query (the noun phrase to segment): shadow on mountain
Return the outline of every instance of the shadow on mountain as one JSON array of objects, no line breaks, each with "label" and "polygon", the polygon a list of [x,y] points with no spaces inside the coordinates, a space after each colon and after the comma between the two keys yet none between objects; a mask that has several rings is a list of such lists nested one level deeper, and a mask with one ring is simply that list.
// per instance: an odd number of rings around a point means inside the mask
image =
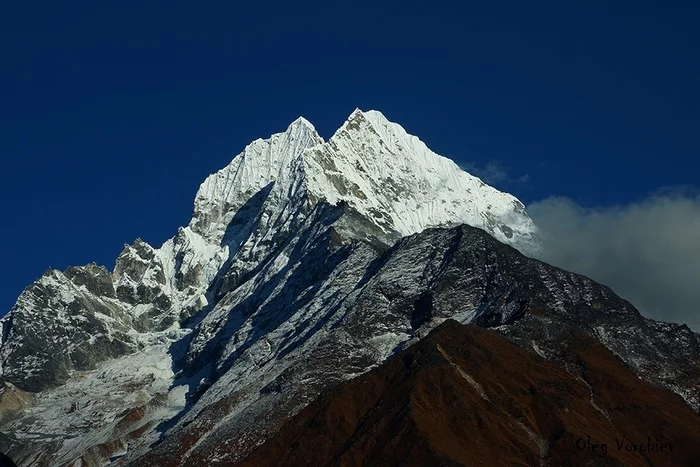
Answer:
[{"label": "shadow on mountain", "polygon": [[[269,260],[296,241],[289,254],[289,260],[281,270],[265,280],[255,293],[229,310],[226,320],[214,337],[210,338],[196,358],[184,367],[184,362],[193,334],[173,343],[169,351],[173,359],[173,371],[182,375],[174,381],[172,388],[186,384],[188,388],[187,404],[189,408],[219,375],[225,373],[239,357],[262,337],[282,325],[293,314],[313,299],[324,279],[348,253],[347,248],[340,248],[329,254],[330,234],[328,229],[343,213],[343,208],[331,206],[320,202],[308,216],[314,220],[308,223],[309,227],[290,232],[280,243],[260,264],[238,282],[243,283],[270,266]],[[227,344],[249,319],[252,331],[241,344],[229,355],[223,356]],[[254,222],[248,220],[246,226],[240,220],[241,229],[227,231],[229,241],[246,241]],[[239,210],[240,218],[245,219],[248,214],[241,214],[241,210],[249,213],[259,208],[269,193],[271,186],[269,185],[256,195],[257,199]],[[175,417],[160,424],[156,430],[163,434],[178,423],[188,412],[184,410]],[[207,307],[187,322],[188,327],[195,327],[212,308]],[[228,268],[224,267],[219,277],[215,280],[210,292],[220,289]],[[304,214],[299,209],[292,217],[302,219]],[[291,340],[294,336],[284,336],[281,349],[286,341]],[[327,310],[326,317],[332,316],[333,312]],[[312,333],[307,329],[305,335],[311,337]],[[214,368],[212,363],[222,362]],[[269,299],[276,291],[276,297]]]},{"label": "shadow on mountain", "polygon": [[[236,258],[237,253],[244,242],[249,238],[258,219],[263,205],[271,192],[275,182],[270,182],[247,200],[238,210],[227,226],[219,246],[229,246],[229,258],[222,266],[207,290],[208,305],[183,322],[183,327],[195,328],[208,313],[216,303],[216,299],[220,298],[221,290],[224,286],[225,277]],[[233,287],[238,284],[231,284],[228,286]]]},{"label": "shadow on mountain", "polygon": [[11,458],[5,454],[1,453],[0,454],[0,467],[17,467],[17,465],[13,462]]},{"label": "shadow on mountain", "polygon": [[[221,288],[222,281],[241,245],[249,238],[262,207],[274,186],[274,182],[270,182],[247,200],[245,204],[241,206],[228,224],[221,242],[221,246],[228,245],[230,249],[230,257],[223,266],[218,274],[214,279],[207,292],[208,305],[185,320],[181,326],[193,329],[207,316],[217,302],[214,298],[217,289]],[[183,372],[185,359],[194,334],[190,334],[172,343],[168,351],[172,359],[172,370],[174,374],[179,375],[173,382],[170,389],[184,385],[188,387],[186,399],[187,406],[191,406],[206,388],[206,382],[211,380],[213,370],[210,364],[206,364],[191,372]],[[158,425],[156,430],[162,434],[177,424],[188,411],[183,409],[177,416]]]},{"label": "shadow on mountain", "polygon": [[[214,355],[217,362],[226,345],[249,319],[252,331],[235,351],[225,357],[225,361],[218,368],[224,373],[241,355],[264,335],[275,330],[312,299],[328,273],[347,256],[347,251],[343,249],[337,250],[329,255],[330,232],[326,229],[342,215],[342,209],[324,204],[310,215],[317,219],[311,223],[312,227],[293,233],[276,250],[281,251],[289,247],[293,239],[298,239],[289,253],[289,258],[285,266],[271,277],[252,295],[229,311],[227,321],[219,335],[209,341],[201,355]],[[274,292],[276,297],[270,299]],[[321,231],[323,236],[318,236]]]}]

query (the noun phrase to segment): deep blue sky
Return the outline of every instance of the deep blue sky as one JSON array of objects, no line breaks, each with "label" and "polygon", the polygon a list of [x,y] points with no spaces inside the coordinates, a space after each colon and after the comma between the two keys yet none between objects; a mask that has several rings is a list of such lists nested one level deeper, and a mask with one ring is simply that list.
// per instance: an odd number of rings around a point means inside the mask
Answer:
[{"label": "deep blue sky", "polygon": [[[22,289],[47,269],[96,261],[111,268],[123,244],[140,237],[157,246],[188,222],[195,191],[206,176],[222,167],[250,141],[282,130],[300,114],[312,121],[324,138],[329,136],[355,107],[377,109],[423,139],[434,151],[478,168],[497,161],[511,176],[495,184],[528,203],[552,195],[566,195],[584,205],[608,205],[638,200],[665,186],[697,186],[700,163],[700,27],[699,2],[519,2],[223,2],[166,2],[126,7],[129,2],[5,2],[0,9],[0,251],[4,263],[0,275],[0,314],[9,309]],[[514,180],[528,174],[527,183]]]}]

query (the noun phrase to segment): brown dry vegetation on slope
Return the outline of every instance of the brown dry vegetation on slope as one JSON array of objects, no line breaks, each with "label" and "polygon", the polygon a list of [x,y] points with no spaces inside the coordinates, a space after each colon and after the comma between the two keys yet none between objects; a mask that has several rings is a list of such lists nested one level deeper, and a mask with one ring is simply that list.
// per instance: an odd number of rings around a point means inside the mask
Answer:
[{"label": "brown dry vegetation on slope", "polygon": [[[548,465],[654,465],[665,466],[700,465],[700,417],[678,396],[642,381],[603,346],[584,335],[571,335],[566,344],[569,373],[560,365],[548,362],[508,341],[498,333],[448,320],[415,345],[374,370],[329,390],[285,424],[279,432],[256,450],[240,466],[280,465],[445,465],[521,466]],[[656,447],[647,453],[649,441]]]}]

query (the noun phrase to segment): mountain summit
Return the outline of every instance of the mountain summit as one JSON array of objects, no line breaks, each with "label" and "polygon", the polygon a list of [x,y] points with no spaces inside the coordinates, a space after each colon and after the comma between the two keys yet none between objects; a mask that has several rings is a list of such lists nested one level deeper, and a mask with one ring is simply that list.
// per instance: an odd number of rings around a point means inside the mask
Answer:
[{"label": "mountain summit", "polygon": [[357,109],[328,141],[324,142],[309,122],[301,117],[292,123],[285,132],[252,143],[225,168],[208,178],[197,193],[194,218],[189,226],[209,240],[220,241],[224,230],[240,207],[253,195],[274,181],[269,196],[279,210],[303,193],[313,202],[322,199],[333,205],[342,201],[373,222],[386,234],[391,236],[415,234],[429,227],[453,225],[464,223],[485,229],[502,242],[524,246],[532,245],[535,228],[518,200],[489,186],[462,170],[451,160],[437,155],[416,137],[408,134],[400,125],[390,122],[378,111],[363,112]]},{"label": "mountain summit", "polygon": [[356,110],[326,143],[307,120],[299,118],[282,133],[253,141],[224,168],[207,178],[196,194],[192,221],[157,249],[139,239],[123,248],[112,271],[95,264],[48,272],[24,290],[7,316],[0,321],[0,449],[26,466],[171,465],[229,465],[242,460],[325,390],[373,369],[417,342],[446,319],[493,328],[518,345],[577,374],[586,369],[566,351],[571,336],[586,336],[606,348],[639,376],[696,410],[700,409],[700,342],[686,326],[649,321],[605,286],[529,258],[520,253],[537,247],[537,230],[517,199],[484,184],[377,112]]}]

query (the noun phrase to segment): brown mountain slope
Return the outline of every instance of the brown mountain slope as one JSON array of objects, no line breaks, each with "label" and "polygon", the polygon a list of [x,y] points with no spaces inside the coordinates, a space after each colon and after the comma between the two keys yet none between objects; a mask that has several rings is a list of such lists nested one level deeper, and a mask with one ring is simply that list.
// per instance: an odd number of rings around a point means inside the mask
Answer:
[{"label": "brown mountain slope", "polygon": [[279,432],[256,450],[240,466],[305,465],[445,465],[521,466],[548,465],[656,465],[665,466],[700,465],[700,417],[687,406],[679,396],[652,386],[637,377],[600,344],[583,335],[572,335],[567,344],[567,362],[556,366],[518,347],[497,333],[448,320],[419,342],[376,369],[340,385],[325,393],[285,424]]}]

